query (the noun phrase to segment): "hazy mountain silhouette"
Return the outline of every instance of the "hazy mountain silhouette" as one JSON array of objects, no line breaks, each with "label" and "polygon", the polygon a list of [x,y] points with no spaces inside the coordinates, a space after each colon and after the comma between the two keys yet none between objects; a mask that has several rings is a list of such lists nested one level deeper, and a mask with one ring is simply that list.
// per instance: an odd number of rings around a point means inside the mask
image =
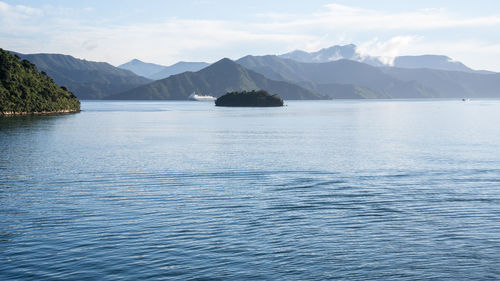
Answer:
[{"label": "hazy mountain silhouette", "polygon": [[247,56],[238,60],[237,62],[248,68],[258,72],[272,79],[296,83],[311,90],[336,98],[417,98],[432,97],[436,95],[433,89],[427,87],[414,81],[406,81],[398,79],[386,73],[379,68],[362,63],[345,59],[323,63],[304,63],[289,59],[284,59],[277,56]]},{"label": "hazy mountain silhouette", "polygon": [[186,100],[192,92],[218,97],[224,95],[228,92],[237,91],[265,89],[273,94],[277,94],[284,99],[326,99],[327,97],[288,82],[271,80],[260,74],[244,67],[234,62],[229,59],[225,58],[197,72],[186,72],[168,77],[134,89],[109,97],[110,99],[161,100]]},{"label": "hazy mountain silhouette", "polygon": [[137,59],[133,59],[133,60],[118,66],[118,68],[125,69],[131,71],[136,74],[147,78],[152,75],[157,73],[163,70],[163,69],[167,67],[162,65],[152,63],[148,63],[141,61]]},{"label": "hazy mountain silhouette", "polygon": [[[337,45],[322,49],[315,52],[307,52],[298,50],[278,56],[281,58],[291,59],[299,62],[314,63],[321,63],[346,59],[364,63],[374,66],[381,67],[385,67],[390,65],[384,63],[379,57],[373,56],[362,55],[357,51],[357,47],[353,44],[341,46]],[[473,72],[484,73],[482,74],[494,73],[487,71],[477,71],[470,68],[465,65],[446,56],[438,55],[422,55],[418,56],[400,56],[395,58],[393,62],[393,67],[404,68],[424,68],[454,71]]]},{"label": "hazy mountain silhouette", "polygon": [[[485,73],[473,70],[459,63],[450,62],[444,66],[450,68],[454,67],[465,71],[454,71],[423,68],[374,67],[366,64],[348,60],[341,60],[323,63],[303,63],[274,56],[247,56],[238,60],[237,62],[272,79],[292,82],[319,93],[328,95],[335,98],[450,98],[473,97],[500,97],[500,73]],[[440,61],[444,62],[448,61],[447,57],[430,56],[432,61],[436,62]],[[435,63],[433,67],[440,67]]]},{"label": "hazy mountain silhouette", "polygon": [[78,59],[68,55],[54,54],[23,54],[12,52],[24,59],[26,59],[35,64],[39,70],[46,72],[57,84],[65,87],[72,92],[80,99],[98,99],[130,89],[150,82],[150,80],[135,74],[130,71],[118,68],[104,62],[96,62]]},{"label": "hazy mountain silhouette", "polygon": [[166,78],[172,75],[179,74],[188,71],[195,72],[200,70],[210,65],[209,63],[201,62],[178,62],[178,63],[165,67],[161,70],[158,72],[151,75],[147,77],[154,80],[158,80]]},{"label": "hazy mountain silhouette", "polygon": [[117,67],[126,69],[131,71],[138,75],[154,80],[158,80],[166,78],[170,76],[188,71],[198,71],[210,64],[203,62],[184,62],[182,61],[169,66],[143,62],[137,59],[132,60]]},{"label": "hazy mountain silhouette", "polygon": [[153,80],[160,80],[176,74],[182,73],[188,71],[194,72],[200,70],[209,65],[208,63],[202,62],[179,62],[169,66],[143,62],[137,59],[132,60],[117,67],[124,69],[130,70],[136,74],[147,78]]},{"label": "hazy mountain silhouette", "polygon": [[468,67],[461,62],[455,61],[450,58],[446,56],[436,55],[422,55],[420,56],[400,56],[395,58],[393,65],[394,67],[403,68],[409,68],[413,69],[418,68],[425,68],[443,70],[455,71],[470,72],[474,72],[474,70]]},{"label": "hazy mountain silhouette", "polygon": [[409,69],[388,67],[380,69],[385,73],[391,76],[404,81],[412,81],[426,86],[433,89],[436,94],[432,97],[452,98],[461,97],[467,97],[471,98],[476,97],[497,98],[500,97],[500,73],[485,74],[478,72],[449,71],[423,68],[417,69]]}]

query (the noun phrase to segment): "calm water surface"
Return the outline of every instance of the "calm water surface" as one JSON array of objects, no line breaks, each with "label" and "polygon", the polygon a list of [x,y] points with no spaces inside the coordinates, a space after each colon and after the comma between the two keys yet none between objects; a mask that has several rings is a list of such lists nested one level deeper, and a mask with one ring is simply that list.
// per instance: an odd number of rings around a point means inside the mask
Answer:
[{"label": "calm water surface", "polygon": [[211,102],[83,102],[83,113],[61,116],[0,118],[0,280],[334,280],[500,280],[500,100],[475,100],[468,102],[445,100],[417,101],[340,101],[290,102],[284,108],[215,108]]}]

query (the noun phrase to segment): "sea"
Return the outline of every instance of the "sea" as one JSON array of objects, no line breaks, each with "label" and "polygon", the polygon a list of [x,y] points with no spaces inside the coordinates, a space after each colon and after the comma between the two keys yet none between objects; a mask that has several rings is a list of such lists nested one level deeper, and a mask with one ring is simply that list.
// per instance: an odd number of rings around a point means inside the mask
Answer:
[{"label": "sea", "polygon": [[213,102],[177,101],[82,101],[82,112],[68,115],[8,117],[0,119],[0,280],[500,280],[500,100],[364,100],[286,101],[283,108],[235,108],[215,107]]}]

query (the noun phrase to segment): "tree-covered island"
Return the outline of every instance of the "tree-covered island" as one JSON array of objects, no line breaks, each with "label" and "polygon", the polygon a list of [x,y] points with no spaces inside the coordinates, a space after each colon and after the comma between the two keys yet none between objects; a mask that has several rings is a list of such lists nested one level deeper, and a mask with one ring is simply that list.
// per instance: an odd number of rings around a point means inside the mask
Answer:
[{"label": "tree-covered island", "polygon": [[276,95],[270,95],[267,91],[261,90],[251,90],[253,91],[230,92],[220,97],[215,101],[215,105],[218,106],[246,107],[278,107],[283,106],[283,99]]},{"label": "tree-covered island", "polygon": [[22,60],[17,56],[0,48],[0,116],[36,114],[67,113],[80,112],[80,102],[75,95],[63,87],[58,86],[52,79],[43,72],[39,72],[33,63],[26,60]]}]

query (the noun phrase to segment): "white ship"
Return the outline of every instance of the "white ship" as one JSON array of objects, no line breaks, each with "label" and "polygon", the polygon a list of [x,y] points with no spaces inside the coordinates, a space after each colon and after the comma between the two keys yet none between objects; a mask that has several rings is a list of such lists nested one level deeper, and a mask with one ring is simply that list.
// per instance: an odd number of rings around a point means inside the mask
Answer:
[{"label": "white ship", "polygon": [[189,100],[200,101],[212,101],[216,100],[216,98],[212,96],[206,95],[199,95],[194,92],[188,97]]}]

